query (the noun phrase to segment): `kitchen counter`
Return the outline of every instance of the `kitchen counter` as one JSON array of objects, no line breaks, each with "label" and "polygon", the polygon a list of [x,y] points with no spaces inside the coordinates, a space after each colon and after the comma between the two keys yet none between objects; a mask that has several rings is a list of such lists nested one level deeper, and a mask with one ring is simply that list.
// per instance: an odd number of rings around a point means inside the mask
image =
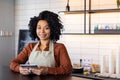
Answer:
[{"label": "kitchen counter", "polygon": [[95,73],[90,73],[89,75],[85,75],[81,73],[72,73],[71,75],[73,76],[85,78],[95,80],[120,80],[120,79],[113,78],[103,77],[95,76]]},{"label": "kitchen counter", "polygon": [[35,75],[28,75],[24,76],[26,75],[22,75],[19,73],[11,71],[7,65],[7,67],[5,66],[0,66],[0,80],[93,80],[91,79],[90,79],[79,77],[74,76],[70,75],[55,75],[57,76],[53,75],[43,75],[39,76]]}]

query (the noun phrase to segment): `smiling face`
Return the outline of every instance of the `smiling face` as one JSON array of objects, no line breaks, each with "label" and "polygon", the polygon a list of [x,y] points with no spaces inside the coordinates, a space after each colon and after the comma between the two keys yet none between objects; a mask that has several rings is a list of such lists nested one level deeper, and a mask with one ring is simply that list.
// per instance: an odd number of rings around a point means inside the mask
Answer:
[{"label": "smiling face", "polygon": [[46,20],[40,20],[39,22],[38,20],[36,31],[37,35],[40,39],[41,40],[49,40],[50,38],[50,28]]}]

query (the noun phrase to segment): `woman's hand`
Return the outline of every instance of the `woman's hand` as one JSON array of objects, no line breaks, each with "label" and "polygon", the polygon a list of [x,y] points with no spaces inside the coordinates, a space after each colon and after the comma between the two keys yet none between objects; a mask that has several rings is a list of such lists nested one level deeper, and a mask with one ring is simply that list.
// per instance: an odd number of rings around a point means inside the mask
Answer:
[{"label": "woman's hand", "polygon": [[19,70],[21,74],[25,75],[29,75],[31,72],[31,70],[27,68],[19,67]]},{"label": "woman's hand", "polygon": [[37,75],[46,74],[48,73],[48,68],[46,67],[40,67],[38,68],[33,68],[31,69],[32,73]]}]

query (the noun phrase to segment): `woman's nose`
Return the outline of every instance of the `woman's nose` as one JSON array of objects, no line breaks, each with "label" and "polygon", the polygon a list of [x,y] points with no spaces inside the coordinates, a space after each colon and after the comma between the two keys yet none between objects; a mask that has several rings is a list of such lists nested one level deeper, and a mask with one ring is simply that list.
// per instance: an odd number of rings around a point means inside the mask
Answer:
[{"label": "woman's nose", "polygon": [[41,29],[41,32],[44,33],[44,29]]}]

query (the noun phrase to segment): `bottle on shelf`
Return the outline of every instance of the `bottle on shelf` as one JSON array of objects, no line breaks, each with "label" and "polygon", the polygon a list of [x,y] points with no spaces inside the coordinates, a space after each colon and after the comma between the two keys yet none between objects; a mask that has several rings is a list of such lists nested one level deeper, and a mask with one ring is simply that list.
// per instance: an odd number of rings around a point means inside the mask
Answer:
[{"label": "bottle on shelf", "polygon": [[67,2],[66,11],[70,11],[69,0],[67,0]]}]

